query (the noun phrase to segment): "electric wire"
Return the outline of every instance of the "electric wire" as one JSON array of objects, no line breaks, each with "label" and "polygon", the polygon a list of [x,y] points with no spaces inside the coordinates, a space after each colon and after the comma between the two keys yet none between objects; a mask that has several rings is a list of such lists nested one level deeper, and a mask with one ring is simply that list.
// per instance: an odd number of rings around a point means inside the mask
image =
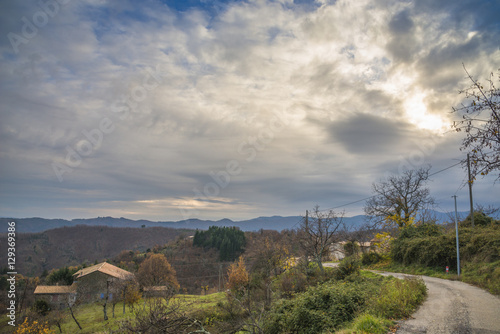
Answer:
[{"label": "electric wire", "polygon": [[[345,207],[354,204],[368,200],[374,197],[376,197],[376,195],[374,195],[358,200],[344,204],[330,208],[322,210],[320,210],[321,212],[326,211],[333,210]],[[445,171],[454,167],[462,163],[461,161],[459,162],[454,164],[440,170],[428,175],[428,177],[430,177]]]}]

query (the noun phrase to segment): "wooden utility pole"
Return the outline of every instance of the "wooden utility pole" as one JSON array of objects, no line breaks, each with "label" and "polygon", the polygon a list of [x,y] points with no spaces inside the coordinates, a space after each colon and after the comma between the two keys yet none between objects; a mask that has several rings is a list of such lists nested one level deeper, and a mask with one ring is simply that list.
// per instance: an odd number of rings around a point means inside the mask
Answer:
[{"label": "wooden utility pole", "polygon": [[222,269],[222,263],[220,263],[219,266],[219,271],[218,280],[219,278],[218,290],[220,293],[221,289],[221,285]]},{"label": "wooden utility pole", "polygon": [[474,218],[473,213],[474,215],[473,206],[472,185],[473,182],[471,178],[470,165],[470,161],[469,154],[467,154],[467,158],[468,174],[469,193],[470,201],[470,211],[472,227],[474,227]]}]

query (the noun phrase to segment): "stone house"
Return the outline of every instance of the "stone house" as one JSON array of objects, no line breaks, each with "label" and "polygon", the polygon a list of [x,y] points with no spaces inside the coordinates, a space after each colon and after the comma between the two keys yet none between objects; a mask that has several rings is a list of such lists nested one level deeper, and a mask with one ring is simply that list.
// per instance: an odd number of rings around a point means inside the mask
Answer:
[{"label": "stone house", "polygon": [[130,280],[134,280],[135,278],[134,274],[105,262],[79,270],[73,276],[76,284],[78,300],[81,301],[90,302],[100,300],[107,297],[110,300],[122,292],[122,283]]},{"label": "stone house", "polygon": [[[346,257],[346,251],[345,246],[350,242],[348,241],[341,241],[339,242],[333,243],[330,247],[330,257],[335,260],[340,261]],[[371,241],[363,242],[358,242],[356,241],[355,243],[357,246],[360,253],[363,254],[368,252],[373,249],[373,245]]]},{"label": "stone house", "polygon": [[53,307],[63,308],[68,304],[73,305],[76,301],[81,302],[91,302],[103,299],[107,297],[111,301],[114,296],[118,296],[123,293],[124,285],[122,283],[135,279],[134,274],[105,262],[99,264],[79,270],[73,275],[74,281],[71,286],[37,286],[34,292],[36,298],[42,299],[46,301]]},{"label": "stone house", "polygon": [[169,294],[172,290],[172,288],[167,286],[151,286],[147,287],[143,287],[143,297],[149,298],[152,297],[165,297],[169,295]]},{"label": "stone house", "polygon": [[37,299],[45,300],[53,309],[62,309],[68,306],[68,303],[71,307],[75,303],[76,299],[76,285],[72,284],[71,286],[43,286],[41,285],[36,287],[34,293]]}]

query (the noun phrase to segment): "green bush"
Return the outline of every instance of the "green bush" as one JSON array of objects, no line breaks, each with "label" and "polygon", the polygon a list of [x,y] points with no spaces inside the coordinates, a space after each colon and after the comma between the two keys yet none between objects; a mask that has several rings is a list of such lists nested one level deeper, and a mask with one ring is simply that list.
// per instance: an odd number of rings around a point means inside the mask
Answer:
[{"label": "green bush", "polygon": [[40,315],[44,316],[48,314],[48,312],[51,310],[50,306],[48,302],[44,300],[36,300],[33,306],[33,310]]},{"label": "green bush", "polygon": [[361,259],[361,263],[366,266],[367,266],[378,263],[379,262],[382,260],[383,260],[383,256],[381,254],[374,252],[367,252],[369,253],[364,253]]},{"label": "green bush", "polygon": [[359,253],[360,249],[360,247],[358,243],[353,241],[350,241],[345,244],[344,245],[344,250],[346,255],[349,256],[353,256]]},{"label": "green bush", "polygon": [[[456,240],[455,231],[451,230],[446,233],[442,230],[437,234],[438,230],[437,231],[434,227],[430,228],[433,232],[426,236],[422,233],[418,232],[418,228],[408,228],[402,231],[400,237],[393,242],[391,251],[391,255],[394,261],[406,265],[416,264],[428,267],[437,267],[442,268],[449,266],[452,270],[456,270]],[[500,260],[500,228],[496,226],[492,227],[479,227],[473,228],[459,228],[460,251],[461,259],[465,262],[469,261],[476,262],[480,261],[487,262],[492,262]]]},{"label": "green bush", "polygon": [[339,264],[335,271],[334,275],[336,279],[341,280],[342,280],[353,274],[358,274],[360,269],[360,264],[359,260],[354,257],[345,257]]},{"label": "green bush", "polygon": [[394,279],[389,280],[382,288],[378,297],[378,298],[372,300],[372,305],[371,309],[372,313],[385,318],[396,319],[404,318],[410,316],[414,311],[423,301],[428,292],[424,282],[421,278],[405,278],[404,280]]},{"label": "green bush", "polygon": [[277,279],[275,285],[280,293],[282,297],[290,298],[296,293],[305,291],[308,284],[306,274],[299,268],[293,267],[280,275]]},{"label": "green bush", "polygon": [[264,332],[271,334],[285,333],[312,334],[320,333],[327,330],[334,330],[339,328],[347,322],[352,321],[357,313],[363,309],[370,295],[369,291],[371,286],[368,284],[338,282],[336,283],[326,283],[310,288],[305,292],[298,295],[294,298],[289,300],[280,300],[275,303],[269,313],[264,324]]},{"label": "green bush", "polygon": [[465,228],[460,230],[461,258],[465,261],[482,262],[486,262],[491,263],[500,260],[500,229],[497,225],[496,227],[487,227]]},{"label": "green bush", "polygon": [[438,236],[443,234],[443,230],[442,226],[434,223],[425,223],[418,226],[412,225],[405,228],[400,231],[399,239],[411,238],[420,237],[429,237]]},{"label": "green bush", "polygon": [[[492,218],[493,217],[487,216],[484,212],[478,211],[474,211],[474,225],[477,226],[491,226],[499,223],[499,221]],[[461,227],[471,227],[472,225],[472,221],[470,213],[469,214],[460,224]]]},{"label": "green bush", "polygon": [[363,314],[355,320],[353,324],[352,329],[355,333],[360,333],[365,334],[363,333],[378,334],[386,334],[389,328],[392,324],[392,322],[388,320],[375,316],[368,314]]}]

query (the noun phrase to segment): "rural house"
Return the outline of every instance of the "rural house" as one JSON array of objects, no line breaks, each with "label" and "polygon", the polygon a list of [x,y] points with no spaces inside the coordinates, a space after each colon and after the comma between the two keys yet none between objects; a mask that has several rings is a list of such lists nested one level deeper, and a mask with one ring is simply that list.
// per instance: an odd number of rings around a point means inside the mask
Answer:
[{"label": "rural house", "polygon": [[75,303],[76,297],[76,286],[74,283],[70,286],[43,286],[41,285],[37,286],[34,292],[35,296],[39,299],[44,300],[54,309],[61,309],[65,308],[68,304],[71,306]]},{"label": "rural house", "polygon": [[172,288],[167,286],[151,286],[147,287],[143,287],[143,296],[148,298],[153,297],[163,297],[167,296],[170,291],[172,291]]},{"label": "rural house", "polygon": [[[340,261],[346,257],[346,248],[345,250],[346,245],[350,243],[349,241],[341,241],[339,242],[333,243],[330,247],[330,254],[331,258],[335,260]],[[359,242],[357,241],[353,243],[357,246],[358,250],[362,253],[365,253],[369,251],[374,248],[373,247],[372,242],[369,241],[365,242]]]},{"label": "rural house", "polygon": [[68,305],[72,306],[76,301],[89,302],[96,301],[107,297],[111,301],[114,295],[123,293],[124,285],[122,283],[135,279],[134,274],[105,262],[79,270],[73,275],[74,281],[71,286],[47,286],[41,285],[37,286],[34,292],[35,297],[46,301],[54,308],[62,308]]},{"label": "rural house", "polygon": [[115,295],[121,293],[121,283],[131,280],[135,278],[134,274],[105,262],[79,270],[73,275],[75,284],[76,283],[78,299],[88,302],[94,301],[108,297],[110,300]]}]

